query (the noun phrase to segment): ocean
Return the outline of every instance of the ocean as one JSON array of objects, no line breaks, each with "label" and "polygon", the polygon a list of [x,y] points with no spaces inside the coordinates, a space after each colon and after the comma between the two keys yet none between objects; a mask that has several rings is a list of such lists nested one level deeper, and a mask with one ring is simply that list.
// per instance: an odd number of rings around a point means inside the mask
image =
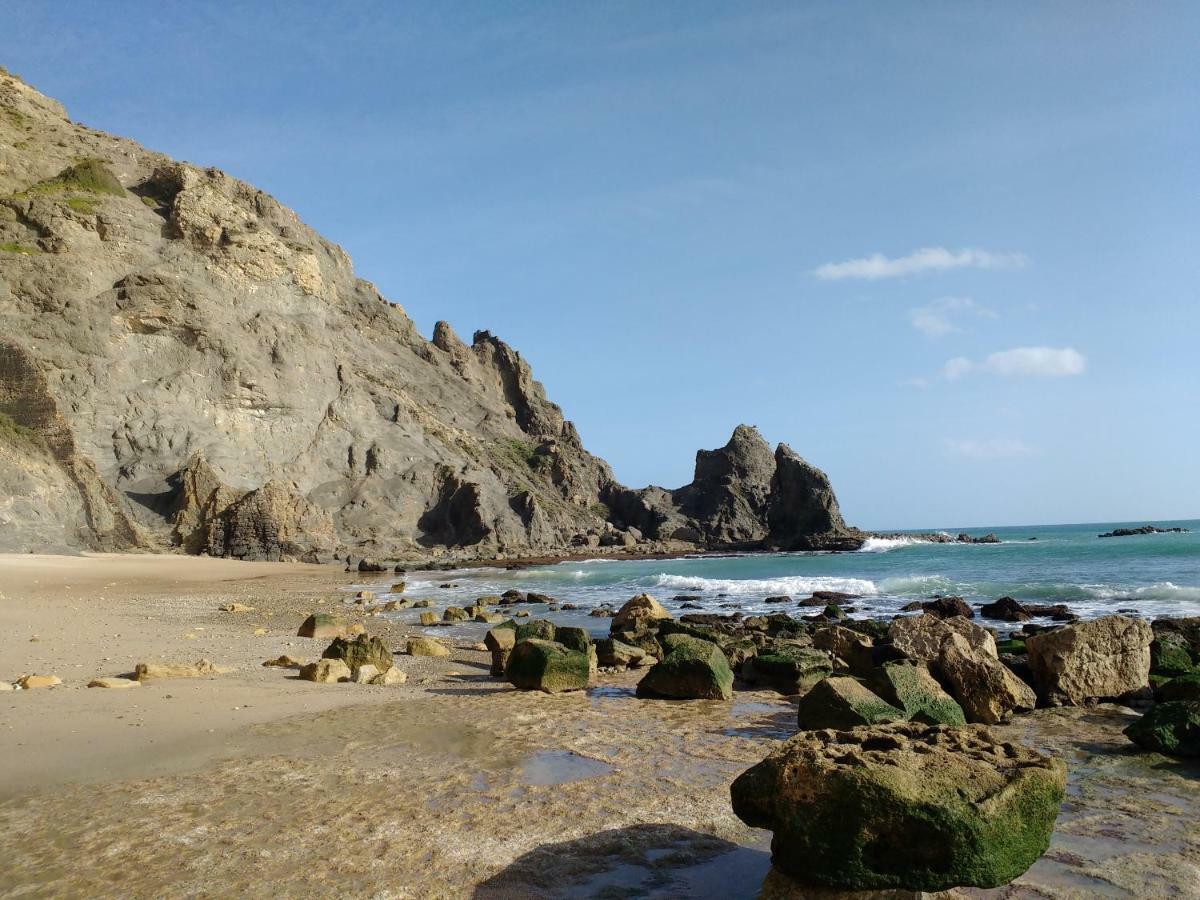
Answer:
[{"label": "ocean", "polygon": [[[1020,601],[1065,604],[1085,619],[1134,609],[1143,618],[1200,615],[1200,520],[1153,522],[1160,527],[1184,527],[1190,532],[1102,538],[1098,534],[1122,527],[1136,527],[1144,522],[989,528],[947,529],[947,533],[996,534],[1000,544],[935,544],[904,537],[871,540],[860,552],[748,554],[631,561],[602,558],[521,569],[480,568],[441,572],[409,572],[405,598],[431,600],[437,613],[449,605],[468,606],[476,597],[512,589],[541,592],[581,609],[547,614],[545,605],[517,606],[537,618],[549,618],[557,624],[581,625],[598,634],[607,633],[608,620],[586,615],[589,609],[606,604],[617,607],[636,594],[650,593],[675,615],[698,611],[748,614],[786,611],[797,617],[820,611],[796,605],[817,589],[857,594],[852,618],[891,618],[906,604],[938,594],[961,596],[972,605],[1010,595]],[[365,581],[353,587],[375,590],[383,600],[401,596],[387,593],[391,581]],[[462,625],[450,631],[464,636],[485,630],[486,625]],[[412,609],[387,614],[407,623],[417,618]],[[682,608],[681,595],[695,597],[702,610]],[[764,603],[767,596],[790,595],[791,603]],[[447,635],[447,628],[429,628],[429,634]]]}]

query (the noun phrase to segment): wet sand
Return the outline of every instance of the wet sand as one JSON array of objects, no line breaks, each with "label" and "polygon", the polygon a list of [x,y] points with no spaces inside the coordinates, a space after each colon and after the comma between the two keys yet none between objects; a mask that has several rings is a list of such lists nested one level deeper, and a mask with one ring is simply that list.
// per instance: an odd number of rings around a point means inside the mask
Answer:
[{"label": "wet sand", "polygon": [[[733,703],[640,701],[632,696],[638,673],[608,677],[587,693],[550,696],[517,692],[486,674],[487,655],[460,649],[447,661],[396,656],[410,678],[405,686],[320,685],[297,681],[293,672],[258,665],[281,653],[316,658],[326,643],[293,636],[305,613],[336,604],[342,613],[363,614],[341,603],[349,577],[337,569],[163,557],[44,558],[0,557],[0,627],[5,635],[0,680],[34,670],[58,673],[66,684],[52,689],[0,694],[0,827],[6,837],[0,896],[232,897],[237,896],[512,897],[815,897],[769,872],[769,833],[746,828],[730,811],[727,788],[734,777],[794,731],[794,703],[770,692],[738,691]],[[959,897],[1200,897],[1200,768],[1134,750],[1119,731],[1132,717],[1124,710],[1104,708],[1039,712],[1002,728],[1008,735],[1067,758],[1072,781],[1051,849],[1024,877],[1005,889],[949,892]],[[90,677],[127,671],[140,659],[193,660],[202,656],[238,671],[208,678],[151,682],[127,692],[84,688]],[[407,626],[363,615],[368,629],[399,649]],[[233,601],[255,606],[256,613],[218,613],[216,606]]]}]

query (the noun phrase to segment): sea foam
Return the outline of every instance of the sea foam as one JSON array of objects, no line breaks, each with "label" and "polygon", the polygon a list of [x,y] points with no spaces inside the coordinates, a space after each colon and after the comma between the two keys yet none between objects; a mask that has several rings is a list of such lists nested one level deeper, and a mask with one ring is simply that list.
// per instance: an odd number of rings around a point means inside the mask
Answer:
[{"label": "sea foam", "polygon": [[818,591],[834,591],[863,595],[874,595],[878,593],[875,583],[866,579],[825,576],[791,576],[763,579],[714,579],[664,573],[657,576],[653,584],[657,587],[684,592],[697,591],[728,594],[732,596],[753,595],[790,595],[801,596]]}]

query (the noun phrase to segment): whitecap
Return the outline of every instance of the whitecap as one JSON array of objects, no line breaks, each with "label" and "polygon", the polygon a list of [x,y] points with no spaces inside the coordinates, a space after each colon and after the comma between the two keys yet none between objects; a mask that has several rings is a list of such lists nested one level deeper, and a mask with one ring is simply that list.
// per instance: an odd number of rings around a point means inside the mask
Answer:
[{"label": "whitecap", "polygon": [[878,593],[875,583],[866,579],[825,576],[789,576],[765,579],[714,579],[662,573],[655,576],[654,585],[661,588],[684,591],[697,591],[727,594],[733,596],[761,594],[766,595],[804,595],[819,591],[834,591],[863,595],[874,595]]}]

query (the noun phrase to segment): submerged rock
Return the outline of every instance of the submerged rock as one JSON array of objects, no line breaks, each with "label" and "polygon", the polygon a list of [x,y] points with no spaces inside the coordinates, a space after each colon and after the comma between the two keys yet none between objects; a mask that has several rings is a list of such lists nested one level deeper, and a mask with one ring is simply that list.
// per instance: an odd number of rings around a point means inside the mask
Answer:
[{"label": "submerged rock", "polygon": [[712,699],[727,700],[732,698],[733,673],[723,652],[715,643],[682,634],[672,634],[664,638],[665,657],[648,671],[637,686],[637,696],[641,698],[680,699]]},{"label": "submerged rock", "polygon": [[1081,622],[1032,636],[1026,640],[1029,665],[1040,695],[1051,705],[1079,705],[1090,700],[1126,698],[1136,694],[1148,692],[1153,633],[1149,624],[1141,620],[1114,615],[1086,622]]},{"label": "submerged rock", "polygon": [[1144,749],[1180,757],[1200,757],[1200,700],[1181,700],[1157,704],[1141,718],[1127,727],[1124,732],[1132,741]]},{"label": "submerged rock", "polygon": [[1065,790],[1067,769],[1062,762],[1002,741],[984,727],[952,728],[908,723],[857,728],[849,731],[809,731],[792,738],[735,780],[731,788],[734,813],[750,826],[773,830],[772,859],[777,867],[805,883],[850,890],[900,889],[938,891],[958,886],[998,887],[1021,875],[1046,850]]},{"label": "submerged rock", "polygon": [[555,642],[537,639],[519,640],[509,655],[505,675],[510,683],[521,690],[538,690],[551,693],[586,689],[590,674],[588,654],[570,650]]}]

